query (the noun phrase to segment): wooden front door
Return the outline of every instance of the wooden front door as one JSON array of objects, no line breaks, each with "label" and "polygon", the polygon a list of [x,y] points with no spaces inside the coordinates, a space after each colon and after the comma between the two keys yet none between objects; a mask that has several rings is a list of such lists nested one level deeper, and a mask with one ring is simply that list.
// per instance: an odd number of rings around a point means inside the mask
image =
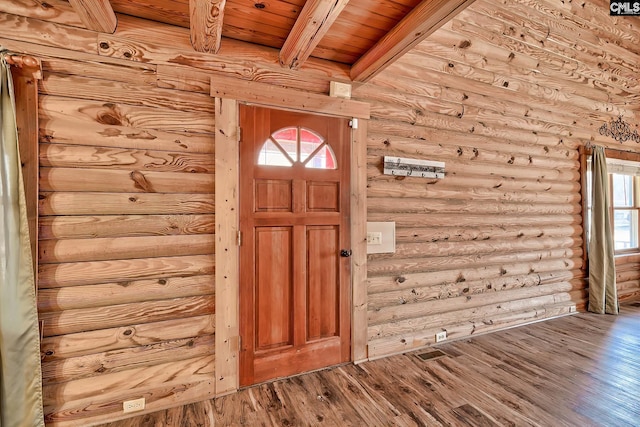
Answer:
[{"label": "wooden front door", "polygon": [[240,105],[241,134],[240,159],[240,227],[242,240],[240,251],[240,326],[241,340],[240,363],[240,385],[244,386],[346,362],[350,359],[350,276],[349,223],[350,131],[347,120]]}]

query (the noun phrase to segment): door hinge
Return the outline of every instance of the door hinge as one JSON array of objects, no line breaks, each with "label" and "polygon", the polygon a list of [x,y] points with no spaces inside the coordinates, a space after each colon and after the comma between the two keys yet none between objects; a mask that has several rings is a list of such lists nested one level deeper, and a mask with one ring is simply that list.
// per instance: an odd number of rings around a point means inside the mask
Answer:
[{"label": "door hinge", "polygon": [[356,118],[351,118],[353,119],[349,121],[349,126],[353,129],[358,129],[358,119]]},{"label": "door hinge", "polygon": [[240,246],[241,246],[242,240],[242,233],[243,232],[239,231],[237,233],[237,245]]},{"label": "door hinge", "polygon": [[242,140],[242,127],[238,126],[237,131],[237,139],[240,143]]}]

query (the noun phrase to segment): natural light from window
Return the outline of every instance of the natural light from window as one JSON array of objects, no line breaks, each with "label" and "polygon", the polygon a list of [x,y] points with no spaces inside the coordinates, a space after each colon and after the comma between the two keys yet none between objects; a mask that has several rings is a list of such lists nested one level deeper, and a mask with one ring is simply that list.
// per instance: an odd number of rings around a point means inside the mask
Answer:
[{"label": "natural light from window", "polygon": [[[609,176],[609,201],[615,253],[619,255],[624,254],[640,252],[640,163],[614,158],[608,158],[607,165]],[[590,232],[592,187],[591,162],[588,160],[587,183],[587,209],[585,221],[588,233]]]},{"label": "natural light from window", "polygon": [[259,153],[258,162],[259,165],[272,166],[291,167],[296,163],[302,163],[306,168],[325,169],[336,169],[337,167],[335,156],[331,148],[327,143],[322,136],[312,130],[301,127],[287,127],[274,132],[265,142]]},{"label": "natural light from window", "polygon": [[615,173],[610,174],[611,180],[614,234],[614,246],[616,250],[638,249],[638,203],[636,195],[637,189],[637,176]]}]

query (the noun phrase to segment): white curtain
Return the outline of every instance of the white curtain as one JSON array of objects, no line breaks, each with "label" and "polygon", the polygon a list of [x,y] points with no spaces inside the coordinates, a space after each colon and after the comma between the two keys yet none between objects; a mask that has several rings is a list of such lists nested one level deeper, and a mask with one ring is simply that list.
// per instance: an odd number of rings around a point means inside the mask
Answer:
[{"label": "white curtain", "polygon": [[34,277],[23,182],[19,156],[16,124],[14,94],[10,69],[4,58],[4,52],[0,51],[0,196],[2,203],[0,211],[0,383],[0,427],[31,427],[44,426],[39,334]]},{"label": "white curtain", "polygon": [[589,299],[588,310],[597,313],[618,314],[618,308],[613,236],[611,228],[608,175],[605,153],[603,147],[594,147],[592,158],[592,195],[591,222],[588,253],[589,257]]}]

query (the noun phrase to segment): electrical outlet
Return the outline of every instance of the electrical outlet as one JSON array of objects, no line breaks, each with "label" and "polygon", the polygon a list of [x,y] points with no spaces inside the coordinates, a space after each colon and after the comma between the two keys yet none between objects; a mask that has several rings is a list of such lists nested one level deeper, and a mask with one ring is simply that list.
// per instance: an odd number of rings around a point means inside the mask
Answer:
[{"label": "electrical outlet", "polygon": [[443,341],[447,339],[447,333],[446,331],[442,331],[437,333],[436,334],[435,339],[436,343],[439,342]]},{"label": "electrical outlet", "polygon": [[126,413],[140,411],[145,409],[145,398],[144,397],[138,399],[126,401],[123,402],[123,412]]}]

